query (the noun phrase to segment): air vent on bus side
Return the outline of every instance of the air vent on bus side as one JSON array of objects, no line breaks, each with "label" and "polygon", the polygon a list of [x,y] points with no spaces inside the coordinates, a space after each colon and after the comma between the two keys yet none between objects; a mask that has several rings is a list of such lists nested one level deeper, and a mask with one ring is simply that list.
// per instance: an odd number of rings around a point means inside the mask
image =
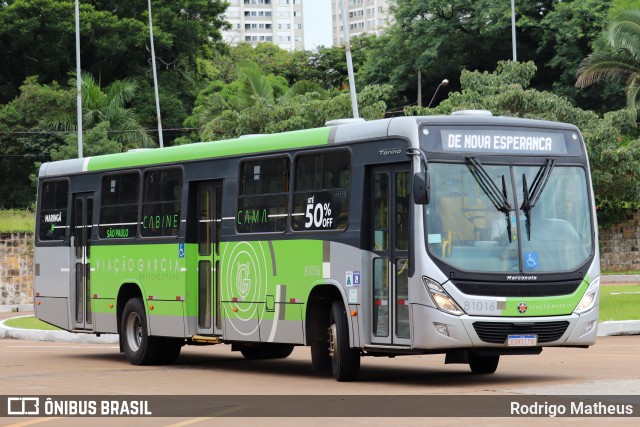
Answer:
[{"label": "air vent on bus side", "polygon": [[493,115],[490,111],[486,110],[458,110],[460,111],[455,111],[450,114],[453,116],[463,115],[484,116],[493,116]]},{"label": "air vent on bus side", "polygon": [[325,126],[332,127],[332,126],[336,126],[348,124],[363,123],[365,122],[365,120],[361,118],[345,118],[341,119],[329,120],[325,122]]}]

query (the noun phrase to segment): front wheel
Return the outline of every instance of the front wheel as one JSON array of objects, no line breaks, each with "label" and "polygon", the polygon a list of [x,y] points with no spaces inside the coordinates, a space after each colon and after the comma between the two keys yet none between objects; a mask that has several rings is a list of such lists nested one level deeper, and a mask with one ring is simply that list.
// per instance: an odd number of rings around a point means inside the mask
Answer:
[{"label": "front wheel", "polygon": [[344,306],[341,301],[334,301],[331,308],[329,327],[328,332],[329,356],[331,360],[332,371],[334,376],[337,381],[348,381],[355,380],[358,376],[360,368],[360,353],[358,348],[350,348],[348,323]]},{"label": "front wheel", "polygon": [[153,338],[148,336],[146,313],[141,298],[133,298],[127,301],[122,313],[120,337],[125,355],[128,361],[134,365],[147,365],[155,363],[157,354]]},{"label": "front wheel", "polygon": [[480,355],[474,352],[469,352],[469,365],[471,370],[473,374],[491,374],[495,372],[497,368],[499,361],[500,355]]}]

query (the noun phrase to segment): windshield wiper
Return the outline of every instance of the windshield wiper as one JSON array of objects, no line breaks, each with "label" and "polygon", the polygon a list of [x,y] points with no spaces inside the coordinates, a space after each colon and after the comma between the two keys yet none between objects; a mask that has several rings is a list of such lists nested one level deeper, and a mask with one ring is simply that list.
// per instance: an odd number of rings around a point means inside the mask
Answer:
[{"label": "windshield wiper", "polygon": [[473,156],[466,156],[467,166],[472,176],[497,210],[504,213],[506,217],[509,242],[512,240],[511,229],[511,223],[509,215],[512,208],[508,200],[507,193],[506,184],[504,175],[501,176],[501,180],[502,190],[500,190],[491,177],[486,171],[480,162]]},{"label": "windshield wiper", "polygon": [[551,159],[547,159],[545,165],[541,166],[536,175],[530,187],[527,186],[526,174],[523,173],[523,202],[520,209],[524,211],[526,220],[525,224],[528,240],[530,240],[531,230],[531,211],[539,199],[549,179],[555,163],[555,160]]}]

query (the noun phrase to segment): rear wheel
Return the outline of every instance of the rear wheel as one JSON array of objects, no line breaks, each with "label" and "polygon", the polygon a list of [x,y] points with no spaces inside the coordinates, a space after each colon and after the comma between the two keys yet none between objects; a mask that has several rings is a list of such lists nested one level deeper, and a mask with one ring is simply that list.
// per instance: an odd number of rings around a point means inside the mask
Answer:
[{"label": "rear wheel", "polygon": [[355,380],[359,374],[360,366],[360,354],[359,349],[350,348],[349,337],[348,323],[344,306],[341,301],[334,301],[331,308],[329,327],[328,332],[329,356],[331,360],[332,371],[334,376],[337,381],[348,381]]},{"label": "rear wheel", "polygon": [[156,363],[157,354],[156,341],[148,335],[147,321],[145,310],[141,298],[133,298],[128,300],[123,310],[121,321],[121,336],[122,346],[126,357],[129,362],[134,365],[146,365]]},{"label": "rear wheel", "polygon": [[474,352],[469,352],[469,365],[472,373],[477,374],[491,374],[495,372],[497,368],[499,361],[500,355],[480,355]]}]

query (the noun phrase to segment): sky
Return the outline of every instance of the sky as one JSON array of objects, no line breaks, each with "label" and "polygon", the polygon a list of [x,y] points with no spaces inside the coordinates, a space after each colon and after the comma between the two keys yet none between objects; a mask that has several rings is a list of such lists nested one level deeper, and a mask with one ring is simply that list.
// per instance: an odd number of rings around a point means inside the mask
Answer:
[{"label": "sky", "polygon": [[331,11],[331,0],[303,0],[303,24],[305,29],[304,40],[305,50],[312,50],[319,46],[323,45],[328,47],[332,46],[332,34]]}]

